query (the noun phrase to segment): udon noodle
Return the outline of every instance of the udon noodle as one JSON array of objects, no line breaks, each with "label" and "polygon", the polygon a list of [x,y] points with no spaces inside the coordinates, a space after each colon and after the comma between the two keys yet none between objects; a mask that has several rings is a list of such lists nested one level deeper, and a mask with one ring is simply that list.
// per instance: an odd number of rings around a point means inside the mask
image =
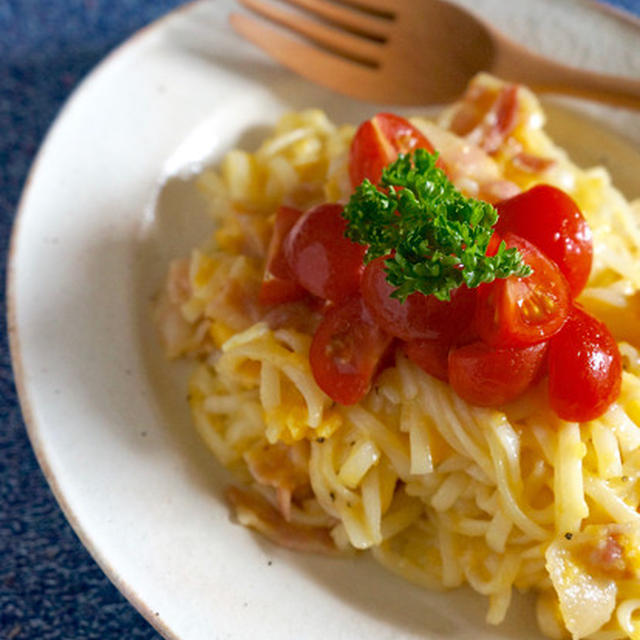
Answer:
[{"label": "udon noodle", "polygon": [[206,244],[170,265],[167,284],[155,311],[168,356],[193,358],[194,370],[189,383],[189,400],[195,424],[204,441],[222,463],[238,473],[238,485],[227,493],[240,522],[293,549],[333,552],[350,549],[369,551],[383,566],[428,589],[452,588],[466,583],[488,599],[487,622],[498,625],[506,615],[514,588],[537,593],[539,626],[546,636],[603,639],[640,638],[640,323],[640,202],[627,203],[603,168],[580,169],[546,136],[541,105],[528,90],[482,75],[474,80],[463,99],[446,110],[436,122],[412,118],[453,169],[452,179],[465,194],[496,201],[542,181],[563,188],[579,205],[594,232],[594,265],[580,303],[608,324],[620,345],[624,366],[621,396],[601,418],[582,424],[561,421],[550,409],[543,383],[499,410],[470,406],[446,384],[426,374],[399,351],[361,402],[348,408],[334,403],[315,383],[307,357],[318,314],[300,302],[265,309],[256,302],[276,208],[282,203],[302,209],[327,201],[345,201],[351,192],[346,164],[354,126],[336,126],[318,110],[286,114],[256,152],[230,151],[217,169],[207,169],[199,178],[198,187],[209,200],[214,227]]}]

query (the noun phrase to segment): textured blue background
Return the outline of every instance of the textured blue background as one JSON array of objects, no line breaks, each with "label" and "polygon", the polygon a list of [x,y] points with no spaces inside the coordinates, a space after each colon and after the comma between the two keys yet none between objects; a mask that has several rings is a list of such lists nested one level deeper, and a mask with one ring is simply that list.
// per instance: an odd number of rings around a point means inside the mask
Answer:
[{"label": "textured blue background", "polygon": [[[5,303],[5,266],[10,230],[21,189],[37,148],[63,102],[85,74],[107,53],[136,30],[180,4],[179,0],[0,0],[0,266],[0,299],[2,306],[0,323],[0,640],[148,639],[160,637],[117,592],[78,541],[56,504],[36,463],[21,418],[12,376],[6,336]],[[640,0],[612,0],[611,4],[640,13]]]},{"label": "textured blue background", "polygon": [[159,635],[124,599],[96,565],[73,533],[50,493],[31,450],[20,415],[11,373],[6,336],[4,303],[5,263],[10,229],[20,192],[33,157],[47,130],[65,99],[86,73],[112,49],[139,28],[180,4],[178,0],[0,0],[0,229],[2,299],[0,361],[0,640],[159,639]]}]

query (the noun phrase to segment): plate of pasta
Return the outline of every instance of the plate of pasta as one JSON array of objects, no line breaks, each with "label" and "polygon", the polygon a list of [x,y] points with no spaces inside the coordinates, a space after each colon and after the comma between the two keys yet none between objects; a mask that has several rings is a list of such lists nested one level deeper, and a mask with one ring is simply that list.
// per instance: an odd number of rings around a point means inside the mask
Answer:
[{"label": "plate of pasta", "polygon": [[[38,156],[14,232],[10,282],[11,349],[25,418],[40,464],[73,527],[112,580],[165,637],[186,640],[215,637],[344,638],[586,638],[612,640],[640,637],[640,196],[640,116],[631,112],[540,97],[524,86],[480,73],[455,104],[411,110],[352,102],[293,77],[235,38],[226,25],[229,4],[196,2],[158,23],[110,57],[88,78],[64,109]],[[532,24],[540,50],[555,46],[554,34],[580,43],[564,53],[573,63],[595,60],[607,70],[632,75],[640,70],[636,26],[580,3],[526,2],[524,15],[486,0],[482,8],[500,26],[525,34]],[[574,22],[607,42],[607,61],[575,29]]]}]

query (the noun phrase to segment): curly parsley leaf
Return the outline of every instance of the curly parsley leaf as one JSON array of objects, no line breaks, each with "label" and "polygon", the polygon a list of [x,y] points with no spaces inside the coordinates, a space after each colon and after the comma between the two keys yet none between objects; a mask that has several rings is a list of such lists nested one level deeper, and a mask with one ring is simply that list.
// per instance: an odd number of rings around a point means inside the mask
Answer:
[{"label": "curly parsley leaf", "polygon": [[437,153],[431,154],[423,149],[417,149],[412,154],[402,155],[384,169],[379,188],[367,180],[358,186],[344,210],[343,216],[348,222],[346,236],[356,242],[367,246],[365,263],[381,256],[390,256],[386,261],[387,280],[395,289],[393,296],[403,301],[414,292],[435,296],[441,300],[449,300],[451,291],[465,283],[470,289],[498,278],[506,278],[512,275],[522,277],[530,275],[531,271],[515,248],[507,249],[503,241],[494,256],[486,256],[487,247],[498,218],[497,210],[488,203],[463,196],[455,187],[440,168],[436,167]]}]

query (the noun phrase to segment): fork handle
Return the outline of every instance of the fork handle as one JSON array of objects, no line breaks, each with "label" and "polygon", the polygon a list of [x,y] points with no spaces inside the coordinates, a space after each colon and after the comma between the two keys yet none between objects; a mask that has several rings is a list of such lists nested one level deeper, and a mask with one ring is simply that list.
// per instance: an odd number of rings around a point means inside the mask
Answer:
[{"label": "fork handle", "polygon": [[503,54],[495,61],[492,71],[497,75],[506,79],[520,82],[529,86],[535,91],[558,93],[586,98],[608,104],[640,110],[640,80],[624,77],[588,71],[556,63],[524,49],[513,43],[509,43],[513,49],[517,49],[517,55],[510,55],[505,46]]}]

